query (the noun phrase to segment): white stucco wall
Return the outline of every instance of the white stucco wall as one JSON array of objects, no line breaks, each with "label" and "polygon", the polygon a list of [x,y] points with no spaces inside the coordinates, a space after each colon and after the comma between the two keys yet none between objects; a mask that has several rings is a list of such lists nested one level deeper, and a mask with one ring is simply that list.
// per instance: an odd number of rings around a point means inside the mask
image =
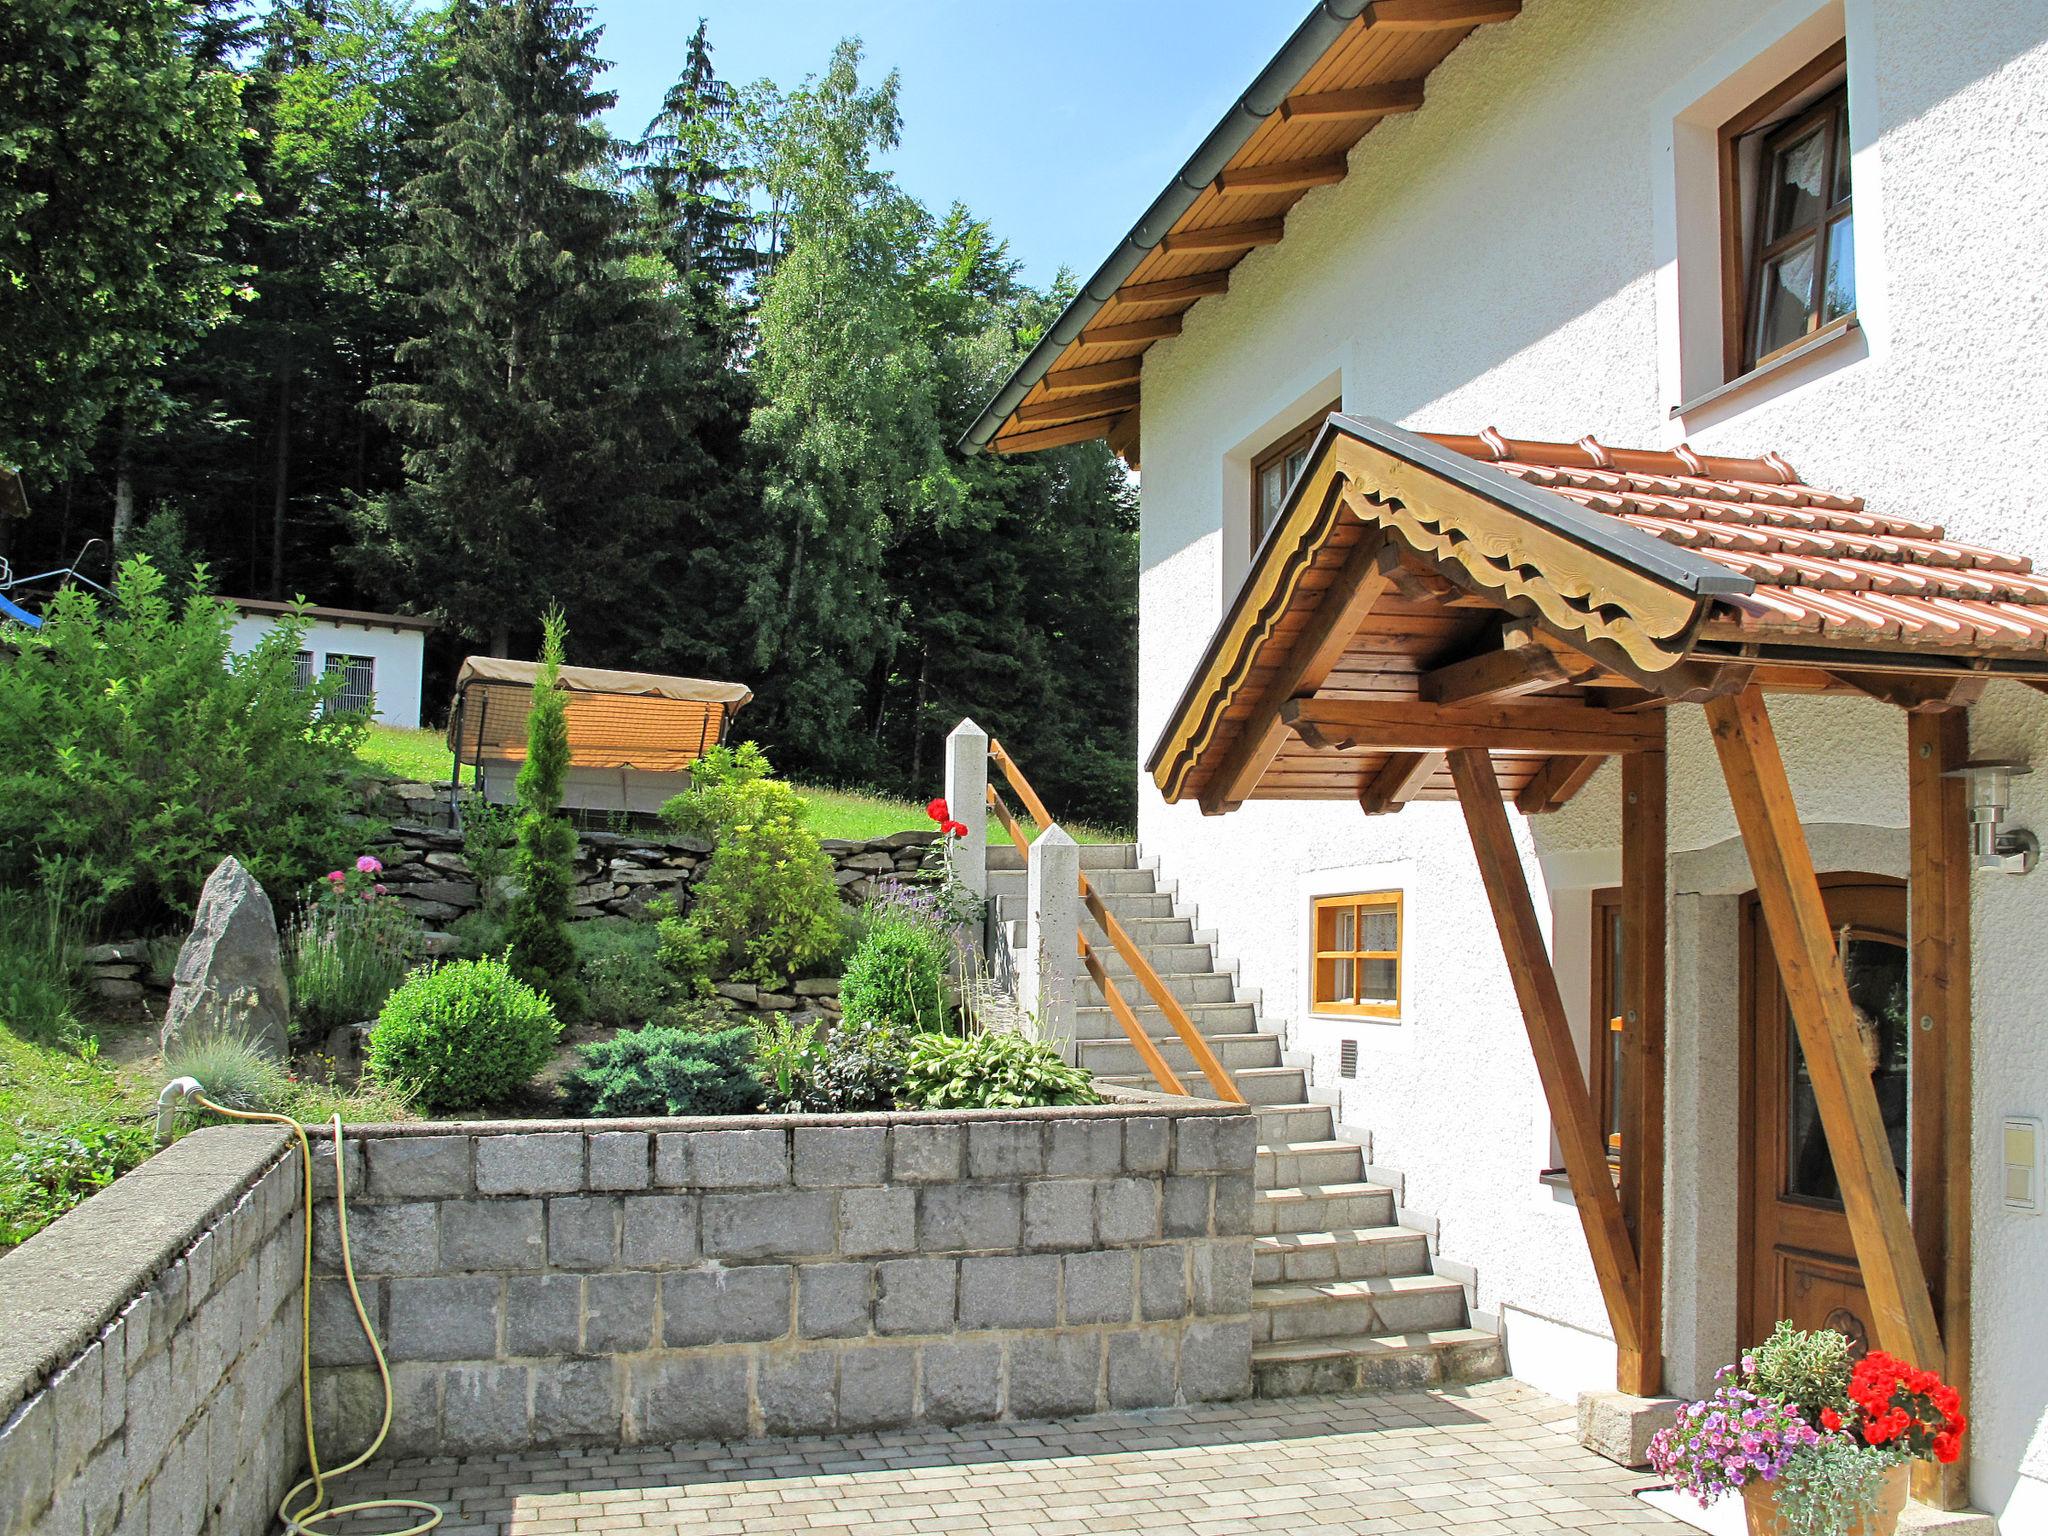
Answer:
[{"label": "white stucco wall", "polygon": [[[1249,458],[1338,386],[1346,408],[1419,428],[1661,446],[1688,436],[1703,452],[1783,452],[1808,480],[1945,523],[1955,535],[2048,556],[2048,519],[2037,503],[2048,385],[2041,302],[2048,276],[2048,4],[1998,0],[1958,12],[1909,0],[1850,0],[1846,7],[1758,0],[1529,0],[1519,21],[1480,30],[1430,78],[1425,109],[1380,125],[1352,154],[1350,178],[1299,203],[1282,242],[1243,261],[1226,296],[1205,301],[1145,360],[1140,741],[1152,742],[1244,570]],[[1343,1119],[1373,1132],[1375,1161],[1407,1172],[1407,1204],[1440,1217],[1442,1253],[1478,1268],[1481,1304],[1526,1332],[1557,1325],[1537,1348],[1545,1387],[1612,1385],[1611,1355],[1569,1341],[1608,1332],[1573,1208],[1535,1178],[1549,1158],[1548,1120],[1456,808],[1430,804],[1369,821],[1347,804],[1253,804],[1223,819],[1164,804],[1141,776],[1140,836],[1282,1023],[1332,1087],[1337,1040],[1361,1039],[1360,1078],[1344,1087]],[[1696,222],[1714,217],[1679,191],[1687,109],[1748,58],[1785,56],[1847,31],[1854,126],[1860,337],[1800,377],[1673,423]],[[2021,1510],[2048,1491],[2048,1375],[2031,1364],[2034,1321],[2048,1306],[2048,1219],[2004,1213],[1995,1166],[1999,1115],[2048,1112],[2048,1048],[2036,1020],[2048,968],[2048,872],[1975,879],[1978,1165],[1974,1496],[1983,1508]],[[1802,810],[1839,868],[1887,857],[1905,820],[1904,724],[1877,704],[1789,699],[1773,705]],[[1405,1010],[1398,1023],[1324,1023],[1304,1017],[1307,896],[1390,870],[1408,893]],[[1559,961],[1584,976],[1584,889],[1613,880],[1616,774],[1610,769],[1565,813],[1520,827],[1526,859],[1556,890]],[[1673,1308],[1695,1332],[1672,1346],[1673,1376],[1711,1370],[1713,1341],[1732,1330],[1732,1301],[1690,1260],[1725,1254],[1715,1193],[1673,1184],[1672,1214],[1690,1221]],[[1735,829],[1699,711],[1673,714],[1671,845],[1705,860]],[[1714,1064],[1673,1050],[1674,1136],[1690,1138],[1691,1167],[1734,1184]],[[2048,698],[2001,683],[1973,713],[1977,749],[2048,760]],[[1679,891],[1672,960],[1701,1017],[1733,1018],[1732,955],[1686,955],[1685,919],[1727,897]],[[2048,772],[2020,783],[2016,821],[2048,829]]]},{"label": "white stucco wall", "polygon": [[[312,652],[314,676],[324,675],[329,655],[371,657],[375,668],[375,718],[382,723],[416,728],[421,722],[424,633],[418,630],[314,619],[305,629],[301,647]],[[245,654],[279,622],[270,614],[246,613],[233,620],[230,644],[234,654]]]}]

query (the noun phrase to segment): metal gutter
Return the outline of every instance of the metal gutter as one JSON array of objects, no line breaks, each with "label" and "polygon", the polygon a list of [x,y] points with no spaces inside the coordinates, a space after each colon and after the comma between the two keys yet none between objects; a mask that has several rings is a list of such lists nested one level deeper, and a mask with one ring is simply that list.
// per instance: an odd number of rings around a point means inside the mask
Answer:
[{"label": "metal gutter", "polygon": [[1269,62],[1069,304],[969,428],[958,446],[971,455],[986,446],[1003,422],[1199,196],[1345,30],[1367,7],[1371,0],[1322,0]]}]

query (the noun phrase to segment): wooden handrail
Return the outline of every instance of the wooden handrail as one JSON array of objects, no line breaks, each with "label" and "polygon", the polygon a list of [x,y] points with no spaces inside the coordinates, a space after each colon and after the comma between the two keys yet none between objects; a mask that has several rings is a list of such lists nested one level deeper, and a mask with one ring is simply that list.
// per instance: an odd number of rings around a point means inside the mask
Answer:
[{"label": "wooden handrail", "polygon": [[1147,1067],[1163,1090],[1169,1094],[1185,1096],[1188,1090],[1171,1068],[1111,979],[1085,936],[1077,932],[1077,944],[1080,958],[1089,975],[1101,989],[1110,1010]]},{"label": "wooden handrail", "polygon": [[1079,882],[1083,902],[1190,1052],[1196,1064],[1220,1099],[1226,1102],[1245,1103],[1233,1079],[1221,1063],[1208,1040],[1199,1031],[1181,1003],[1089,882],[1084,873]]},{"label": "wooden handrail", "polygon": [[[1213,1091],[1225,1102],[1246,1102],[1211,1045],[1140,948],[1098,895],[1083,872],[1079,877],[1079,892],[1084,904],[1187,1049]],[[1164,1091],[1184,1095],[1187,1091],[1168,1065],[1084,936],[1077,935],[1082,963],[1104,994],[1105,1002]],[[989,754],[1041,831],[1054,824],[1052,815],[998,739],[990,738]],[[1024,864],[1029,868],[1030,844],[992,785],[987,786],[986,799],[1018,847]]]}]

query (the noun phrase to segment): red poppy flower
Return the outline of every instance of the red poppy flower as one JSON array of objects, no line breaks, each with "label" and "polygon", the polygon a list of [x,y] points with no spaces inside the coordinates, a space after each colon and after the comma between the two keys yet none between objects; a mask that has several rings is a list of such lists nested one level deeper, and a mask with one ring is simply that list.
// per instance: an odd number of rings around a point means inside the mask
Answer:
[{"label": "red poppy flower", "polygon": [[944,835],[955,837],[963,837],[967,835],[969,830],[965,824],[950,820],[945,822],[942,828]]},{"label": "red poppy flower", "polygon": [[950,812],[948,802],[942,797],[935,797],[926,805],[926,811],[929,818],[935,822],[944,823],[950,819]]}]

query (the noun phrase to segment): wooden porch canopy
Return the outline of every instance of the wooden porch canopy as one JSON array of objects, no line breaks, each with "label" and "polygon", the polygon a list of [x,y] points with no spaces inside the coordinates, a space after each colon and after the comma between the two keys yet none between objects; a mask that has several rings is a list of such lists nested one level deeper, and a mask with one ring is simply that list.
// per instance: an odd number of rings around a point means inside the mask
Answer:
[{"label": "wooden porch canopy", "polygon": [[[1463,807],[1620,1351],[1624,1390],[1660,1389],[1665,907],[1665,723],[1670,705],[1705,704],[1837,1171],[1881,1345],[1967,1380],[1969,1200],[1914,1188],[1927,1216],[1917,1230],[1900,1192],[1816,876],[1761,694],[1767,690],[1870,696],[1909,710],[1914,1012],[1934,1030],[1928,1070],[1941,1072],[1950,1177],[1968,1180],[1968,831],[1960,780],[1944,776],[1967,759],[1965,709],[1992,675],[2048,684],[2048,588],[2025,559],[1954,542],[1938,526],[1871,513],[1859,499],[1810,488],[1777,455],[1749,459],[1512,440],[1495,432],[1430,438],[1361,418],[1333,414],[1147,762],[1162,795],[1222,815],[1250,800],[1355,799],[1367,814],[1393,813],[1413,799],[1456,799]],[[1621,757],[1627,1029],[1623,1183],[1616,1191],[1503,801],[1535,814],[1563,805],[1607,757]],[[1930,1303],[1929,1263],[1946,1265],[1942,1319]]]}]

